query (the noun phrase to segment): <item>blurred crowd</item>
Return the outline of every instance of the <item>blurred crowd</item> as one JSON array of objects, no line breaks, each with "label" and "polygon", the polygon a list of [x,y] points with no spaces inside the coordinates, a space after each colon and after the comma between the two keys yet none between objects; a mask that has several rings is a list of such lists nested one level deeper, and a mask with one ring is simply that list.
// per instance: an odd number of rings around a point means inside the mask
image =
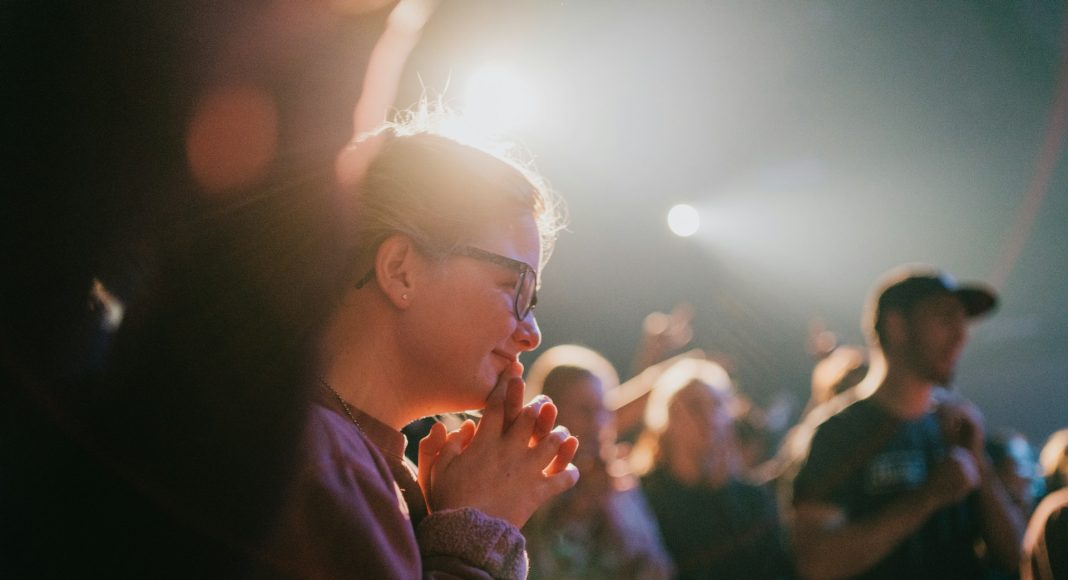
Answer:
[{"label": "blurred crowd", "polygon": [[[815,322],[808,344],[813,363],[810,399],[792,422],[776,423],[732,381],[723,356],[685,348],[692,338],[690,306],[681,304],[670,314],[650,313],[643,330],[634,377],[622,383],[610,363],[594,351],[579,345],[554,346],[535,360],[528,375],[528,389],[550,392],[560,409],[559,419],[585,442],[598,441],[596,449],[584,448],[575,459],[584,479],[538,512],[526,527],[532,578],[758,578],[841,577],[1020,578],[1057,578],[1064,505],[1065,431],[1053,432],[1039,452],[1020,432],[1003,428],[986,433],[976,408],[936,382],[923,409],[910,420],[893,416],[877,395],[903,361],[921,362],[910,356],[888,364],[876,335],[872,346],[840,345],[834,335]],[[882,310],[896,308],[894,293],[905,287],[907,307],[958,295],[982,302],[959,311],[955,354],[963,345],[965,319],[989,313],[996,299],[988,288],[957,286],[947,274],[910,268],[897,269],[875,291],[868,321],[874,326],[880,298],[889,294]],[[954,464],[953,454],[968,447],[967,467],[947,477],[938,465]],[[857,425],[843,440],[820,441],[846,420]],[[938,442],[911,459],[906,446],[931,435]],[[908,499],[945,493],[932,511]],[[981,521],[1001,517],[1005,527],[986,532]],[[872,528],[891,541],[857,541]],[[912,521],[887,526],[883,521],[901,514]],[[970,430],[969,440],[952,443],[961,429]],[[988,542],[1005,544],[1000,555]],[[992,499],[980,500],[984,486]],[[943,372],[952,372],[953,354]],[[938,380],[949,385],[951,374]]]}]

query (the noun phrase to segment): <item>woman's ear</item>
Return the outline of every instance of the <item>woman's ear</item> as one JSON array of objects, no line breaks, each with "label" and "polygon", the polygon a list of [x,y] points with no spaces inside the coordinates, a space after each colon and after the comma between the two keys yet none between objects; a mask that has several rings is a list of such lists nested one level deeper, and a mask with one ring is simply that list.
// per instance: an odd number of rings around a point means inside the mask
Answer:
[{"label": "woman's ear", "polygon": [[394,234],[381,243],[378,249],[375,259],[375,274],[378,285],[383,292],[396,307],[406,309],[409,305],[415,289],[416,270],[422,265],[423,261],[410,238],[401,234]]}]

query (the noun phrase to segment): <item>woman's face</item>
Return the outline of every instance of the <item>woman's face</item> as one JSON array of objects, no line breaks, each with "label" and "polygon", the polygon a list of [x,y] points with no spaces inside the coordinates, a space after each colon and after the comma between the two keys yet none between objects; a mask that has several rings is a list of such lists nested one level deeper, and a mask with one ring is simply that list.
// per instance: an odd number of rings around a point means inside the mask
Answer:
[{"label": "woman's face", "polygon": [[580,440],[580,453],[596,455],[612,436],[611,423],[611,415],[604,405],[603,399],[604,395],[602,383],[596,376],[584,375],[574,379],[555,396],[554,401],[559,411],[556,423],[566,426],[572,434]]},{"label": "woman's face", "polygon": [[[514,312],[515,287],[520,274],[514,269],[498,263],[464,255],[450,255],[443,260],[427,259],[426,274],[411,305],[412,324],[407,327],[405,342],[410,347],[411,361],[422,368],[427,384],[418,386],[435,413],[481,408],[502,372],[509,368],[521,353],[535,349],[540,342],[540,333],[532,312],[522,321],[517,321]],[[540,253],[540,237],[533,217],[528,214],[509,216],[487,226],[481,234],[473,237],[467,245],[525,263],[538,272]]]},{"label": "woman's face", "polygon": [[669,405],[668,435],[675,452],[680,452],[697,459],[727,458],[733,445],[733,422],[730,414],[728,397],[700,382],[696,381],[678,391]]}]

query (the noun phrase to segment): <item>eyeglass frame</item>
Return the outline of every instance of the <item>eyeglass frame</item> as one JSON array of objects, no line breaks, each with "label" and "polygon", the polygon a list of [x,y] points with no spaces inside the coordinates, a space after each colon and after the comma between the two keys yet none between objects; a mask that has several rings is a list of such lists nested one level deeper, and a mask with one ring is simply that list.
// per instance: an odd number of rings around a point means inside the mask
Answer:
[{"label": "eyeglass frame", "polygon": [[[537,304],[537,274],[533,267],[525,262],[469,245],[463,245],[447,251],[446,254],[463,256],[491,263],[505,267],[517,272],[519,277],[515,285],[513,296],[513,314],[519,322],[525,320],[535,308]],[[528,275],[533,278],[531,285],[532,289],[529,302],[524,311],[520,313],[520,294]],[[361,289],[373,279],[376,271],[373,266],[355,284],[355,289]]]}]

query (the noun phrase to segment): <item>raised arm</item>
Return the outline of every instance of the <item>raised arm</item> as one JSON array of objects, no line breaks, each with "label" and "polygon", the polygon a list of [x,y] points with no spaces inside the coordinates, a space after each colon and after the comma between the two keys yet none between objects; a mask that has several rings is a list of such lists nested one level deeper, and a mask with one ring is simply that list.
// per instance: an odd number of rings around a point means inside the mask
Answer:
[{"label": "raised arm", "polygon": [[632,363],[634,377],[646,369],[658,363],[687,345],[693,338],[692,320],[694,315],[693,307],[685,302],[674,306],[670,314],[655,312],[648,314],[643,321],[641,338]]},{"label": "raised arm", "polygon": [[1006,571],[1018,569],[1023,537],[1026,524],[1026,516],[1013,503],[985,450],[985,433],[982,415],[976,406],[963,398],[951,397],[940,402],[939,415],[942,428],[948,441],[967,449],[977,464],[980,476],[979,492],[983,538],[986,544],[991,560]]}]

